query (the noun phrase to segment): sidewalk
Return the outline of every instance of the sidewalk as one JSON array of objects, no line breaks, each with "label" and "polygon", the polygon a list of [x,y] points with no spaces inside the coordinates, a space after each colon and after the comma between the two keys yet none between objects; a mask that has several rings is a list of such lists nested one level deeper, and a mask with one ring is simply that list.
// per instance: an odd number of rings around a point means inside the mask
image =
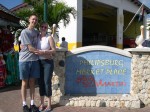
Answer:
[{"label": "sidewalk", "polygon": [[[9,89],[5,88],[6,89],[0,89],[0,112],[22,112],[22,104],[20,92],[20,87],[9,87]],[[130,109],[132,110],[126,109],[111,108],[105,107],[76,107],[64,106],[56,105],[52,105],[53,111],[54,112],[150,112],[150,107],[146,107],[139,109]],[[35,93],[36,93],[35,95],[35,99],[36,105],[39,105],[39,99],[38,88],[37,86]],[[29,95],[29,93],[27,99],[28,105],[30,100]]]}]

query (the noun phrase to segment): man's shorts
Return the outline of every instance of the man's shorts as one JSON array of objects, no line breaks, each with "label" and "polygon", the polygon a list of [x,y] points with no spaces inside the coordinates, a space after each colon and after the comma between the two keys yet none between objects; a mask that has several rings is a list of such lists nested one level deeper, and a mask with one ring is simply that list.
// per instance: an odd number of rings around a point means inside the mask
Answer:
[{"label": "man's shorts", "polygon": [[39,61],[29,61],[27,62],[19,62],[19,67],[20,77],[21,81],[22,79],[26,80],[24,79],[35,78],[39,78],[40,76],[40,70]]}]

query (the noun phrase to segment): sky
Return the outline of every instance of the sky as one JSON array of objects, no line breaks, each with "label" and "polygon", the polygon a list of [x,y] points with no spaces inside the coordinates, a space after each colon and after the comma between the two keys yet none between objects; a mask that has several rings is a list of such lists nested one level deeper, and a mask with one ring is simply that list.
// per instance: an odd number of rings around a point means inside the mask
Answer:
[{"label": "sky", "polygon": [[24,0],[0,0],[0,4],[1,4],[7,8],[10,9],[24,2],[22,1]]}]

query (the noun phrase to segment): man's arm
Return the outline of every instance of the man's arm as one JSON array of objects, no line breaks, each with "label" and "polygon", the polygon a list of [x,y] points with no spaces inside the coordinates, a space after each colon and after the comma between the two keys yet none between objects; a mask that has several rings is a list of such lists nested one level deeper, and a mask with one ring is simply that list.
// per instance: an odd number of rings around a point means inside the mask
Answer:
[{"label": "man's arm", "polygon": [[35,48],[30,44],[28,45],[27,45],[30,52],[34,53],[38,53],[39,51],[39,50]]}]

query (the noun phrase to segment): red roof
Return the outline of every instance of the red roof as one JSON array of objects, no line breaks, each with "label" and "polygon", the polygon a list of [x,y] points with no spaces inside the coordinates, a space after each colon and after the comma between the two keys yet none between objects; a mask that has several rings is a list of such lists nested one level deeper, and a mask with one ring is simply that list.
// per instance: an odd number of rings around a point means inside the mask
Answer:
[{"label": "red roof", "polygon": [[13,12],[14,12],[20,9],[28,6],[28,3],[24,3],[17,5],[18,6],[11,8],[13,9],[9,9]]}]

